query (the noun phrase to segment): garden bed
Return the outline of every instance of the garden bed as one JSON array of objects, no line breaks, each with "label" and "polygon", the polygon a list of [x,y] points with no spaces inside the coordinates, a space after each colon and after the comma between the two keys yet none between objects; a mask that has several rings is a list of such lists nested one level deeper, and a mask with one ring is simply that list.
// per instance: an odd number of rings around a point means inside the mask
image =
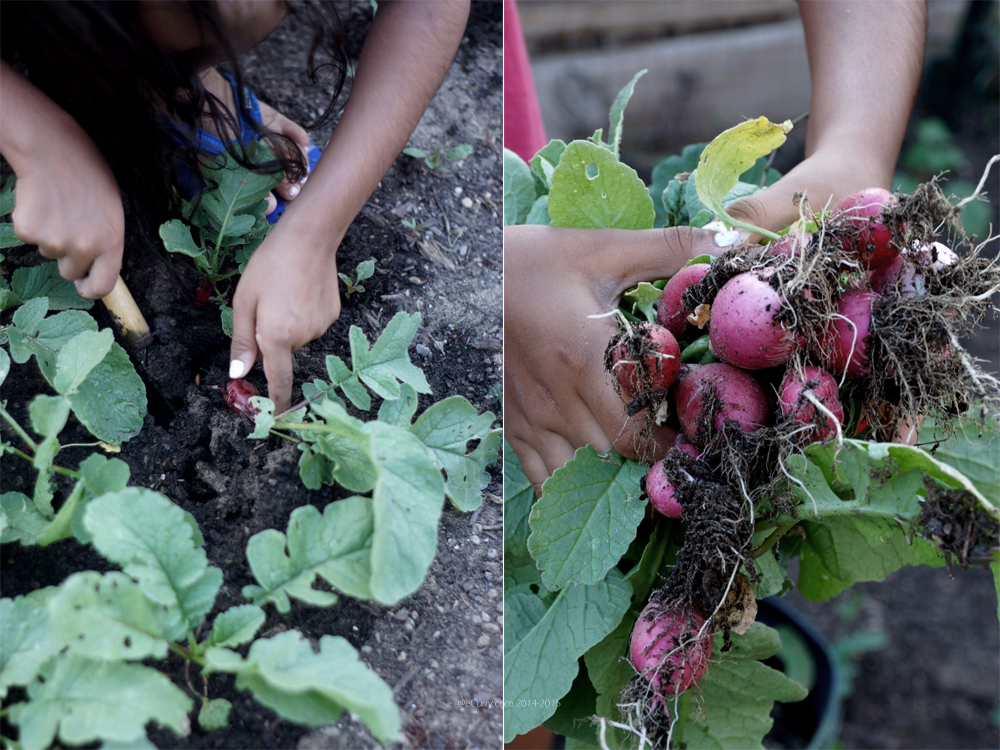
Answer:
[{"label": "garden bed", "polygon": [[[351,275],[358,262],[374,257],[376,270],[363,291],[344,298],[341,317],[324,336],[295,354],[296,385],[326,376],[325,359],[331,353],[349,360],[348,328],[357,325],[372,342],[397,312],[420,313],[422,320],[409,356],[425,373],[433,395],[420,397],[420,410],[450,395],[464,395],[478,411],[499,413],[499,384],[502,378],[501,174],[500,147],[491,134],[501,129],[502,34],[499,3],[476,6],[455,63],[409,144],[426,149],[469,143],[474,151],[447,173],[433,173],[417,160],[401,155],[347,234],[338,253],[339,269]],[[245,553],[249,538],[266,529],[286,530],[292,510],[310,504],[320,508],[350,493],[337,489],[306,490],[298,476],[298,450],[278,438],[250,441],[251,422],[225,408],[221,394],[203,385],[225,383],[229,349],[215,306],[191,307],[150,250],[132,235],[126,242],[124,278],[151,326],[154,343],[133,359],[145,383],[150,406],[143,430],[116,455],[131,468],[130,485],[160,491],[195,517],[204,536],[208,563],[223,570],[224,582],[213,613],[242,602],[242,587],[254,582]],[[291,612],[282,616],[270,605],[259,638],[296,628],[315,644],[323,635],[342,635],[392,690],[402,718],[403,747],[496,746],[501,735],[502,709],[482,704],[502,698],[502,465],[497,461],[478,510],[461,514],[447,502],[438,531],[438,553],[421,588],[391,608],[342,596],[334,607],[320,608],[293,600]],[[194,724],[188,738],[152,728],[148,736],[158,747],[279,748],[363,747],[377,744],[364,726],[344,714],[338,723],[312,732],[282,719],[236,688],[232,676],[210,676],[209,693],[234,703],[228,727],[208,734]],[[248,79],[258,97],[299,122],[308,122],[327,101],[328,93],[307,83],[303,67],[308,33],[288,18],[271,37],[245,57]],[[2,550],[2,594],[9,598],[59,583],[76,570],[109,570],[109,564],[89,547],[68,539],[45,548],[6,544]],[[26,425],[26,404],[35,394],[51,392],[33,364],[14,368],[3,389],[11,413]],[[22,459],[6,456],[3,461],[4,490],[31,492],[35,471]],[[367,5],[352,12],[348,35],[354,61],[371,11]],[[2,274],[41,261],[34,247],[7,250]],[[161,665],[177,685],[185,685],[184,662],[174,655]],[[93,439],[71,419],[60,442],[89,442]],[[59,463],[74,467],[91,449],[71,448],[59,453]],[[91,311],[103,329],[112,325],[109,315],[99,304]],[[264,377],[257,367],[247,378],[266,392]],[[428,225],[415,231],[401,224],[404,218]],[[325,143],[330,131],[310,134],[317,143]],[[16,688],[7,701],[20,699]]]}]

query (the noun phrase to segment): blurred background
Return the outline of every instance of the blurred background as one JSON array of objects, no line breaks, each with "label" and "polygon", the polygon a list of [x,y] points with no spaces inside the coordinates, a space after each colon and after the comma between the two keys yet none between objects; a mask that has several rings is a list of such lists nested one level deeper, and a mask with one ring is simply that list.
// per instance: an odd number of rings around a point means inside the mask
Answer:
[{"label": "blurred background", "polygon": [[[518,6],[548,138],[589,138],[597,128],[607,128],[607,113],[616,95],[638,70],[647,68],[625,113],[621,156],[648,184],[653,165],[689,144],[706,141],[747,118],[763,115],[774,121],[793,119],[809,110],[809,72],[797,3],[792,0],[619,0],[612,2],[565,0],[520,0]],[[828,638],[841,670],[842,716],[834,748],[1000,748],[1000,639],[996,587],[989,571],[921,567],[899,571],[884,582],[857,585],[828,603],[811,603],[794,593],[786,598]],[[907,193],[919,182],[946,171],[945,193],[963,197],[972,193],[992,155],[1000,153],[1000,4],[994,0],[930,0],[925,70],[893,185]],[[981,242],[1000,226],[1000,170],[995,165],[986,183],[988,202],[969,204],[961,216],[967,232]],[[995,316],[969,346],[992,373],[1000,373],[1000,323]],[[784,173],[803,157],[805,126],[793,130],[773,165]],[[992,241],[985,252],[996,257],[998,241]],[[771,737],[768,747],[791,746]]]}]

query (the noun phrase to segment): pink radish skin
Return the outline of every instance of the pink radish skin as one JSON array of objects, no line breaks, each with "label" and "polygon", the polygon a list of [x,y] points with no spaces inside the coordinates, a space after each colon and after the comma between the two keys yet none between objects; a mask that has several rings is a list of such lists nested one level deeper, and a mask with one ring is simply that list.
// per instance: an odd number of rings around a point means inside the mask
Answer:
[{"label": "pink radish skin", "polygon": [[779,240],[773,242],[767,245],[764,251],[764,256],[783,256],[789,258],[796,258],[801,256],[803,248],[807,247],[812,240],[813,234],[807,233],[801,236],[798,232],[792,231]]},{"label": "pink radish skin", "polygon": [[256,387],[247,381],[242,379],[229,380],[225,387],[213,386],[208,387],[221,391],[228,407],[232,410],[245,415],[252,420],[261,411],[250,403],[250,398],[261,395]]},{"label": "pink radish skin", "polygon": [[[646,356],[646,362],[650,382],[642,385],[648,388],[666,390],[676,381],[680,366],[680,350],[676,340],[669,330],[660,325],[649,324],[639,327],[646,337],[656,345],[659,351],[659,356]],[[639,376],[635,363],[629,362],[626,345],[622,344],[616,348],[613,369],[623,392],[629,396],[634,395],[639,388]]]},{"label": "pink radish skin", "polygon": [[782,307],[783,299],[770,284],[750,272],[734,276],[719,290],[711,309],[710,345],[713,353],[725,362],[740,368],[753,370],[771,367],[786,363],[800,344],[799,338],[774,319]]},{"label": "pink radish skin", "polygon": [[666,477],[662,460],[653,464],[646,476],[645,485],[646,492],[653,507],[664,516],[675,519],[682,518],[682,508],[676,497],[674,484]]},{"label": "pink radish skin", "polygon": [[[842,427],[844,420],[843,407],[839,399],[837,382],[831,374],[816,366],[805,366],[801,372],[792,369],[787,372],[779,387],[778,401],[781,412],[803,425],[810,425],[813,429],[806,433],[808,440],[802,442],[825,441],[837,435],[837,427],[812,402],[801,396],[808,388],[820,403],[834,415]],[[817,412],[823,427],[816,426]]]},{"label": "pink radish skin", "polygon": [[840,317],[834,318],[829,328],[821,340],[820,356],[827,370],[838,378],[846,372],[848,378],[859,379],[868,373],[868,339],[870,332],[873,303],[880,297],[873,292],[861,290],[849,290],[842,295],[838,302],[838,310]]},{"label": "pink radish skin", "polygon": [[708,264],[696,264],[682,269],[669,280],[664,288],[657,310],[658,323],[667,328],[675,337],[680,338],[695,327],[687,321],[687,317],[693,312],[682,305],[682,296],[689,286],[700,281],[712,267]]},{"label": "pink radish skin", "polygon": [[902,297],[909,298],[923,296],[926,292],[924,273],[920,272],[914,263],[925,269],[929,263],[930,270],[936,272],[957,261],[957,255],[944,244],[936,242],[931,245],[909,250],[898,256],[889,266],[872,272],[870,283],[874,292],[884,295],[895,289]]},{"label": "pink radish skin", "polygon": [[674,395],[677,406],[678,417],[685,437],[696,446],[701,446],[698,430],[705,398],[710,389],[714,389],[722,404],[715,420],[714,430],[721,430],[727,419],[735,420],[745,432],[754,432],[766,423],[768,413],[766,396],[762,388],[749,373],[724,363],[712,363],[695,368],[678,382]]},{"label": "pink radish skin", "polygon": [[891,233],[882,220],[881,215],[884,208],[894,206],[899,202],[890,192],[881,188],[869,188],[855,193],[847,198],[838,205],[835,213],[838,223],[854,226],[860,225],[864,228],[857,236],[857,241],[845,239],[843,250],[849,257],[857,257],[863,267],[872,270],[887,267],[898,255],[898,250],[891,242]]},{"label": "pink radish skin", "polygon": [[711,659],[713,635],[709,627],[703,636],[680,647],[678,642],[685,635],[695,636],[706,621],[699,613],[671,612],[661,614],[653,620],[647,620],[649,613],[657,608],[657,604],[648,604],[641,614],[633,630],[630,643],[630,654],[633,667],[650,682],[656,696],[654,700],[663,701],[662,695],[676,695],[688,689],[702,679]]}]

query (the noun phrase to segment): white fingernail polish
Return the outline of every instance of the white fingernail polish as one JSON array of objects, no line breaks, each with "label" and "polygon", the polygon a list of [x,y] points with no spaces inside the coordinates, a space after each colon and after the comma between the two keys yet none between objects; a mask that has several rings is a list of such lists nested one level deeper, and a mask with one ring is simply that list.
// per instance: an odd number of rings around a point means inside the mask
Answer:
[{"label": "white fingernail polish", "polygon": [[243,362],[237,359],[230,362],[229,377],[232,379],[236,379],[242,377],[245,373],[245,366]]},{"label": "white fingernail polish", "polygon": [[298,181],[300,185],[305,184],[308,178],[308,174],[300,178],[300,180]]},{"label": "white fingernail polish", "polygon": [[294,185],[289,188],[288,194],[290,198],[294,198],[299,193],[300,189],[299,185]]}]

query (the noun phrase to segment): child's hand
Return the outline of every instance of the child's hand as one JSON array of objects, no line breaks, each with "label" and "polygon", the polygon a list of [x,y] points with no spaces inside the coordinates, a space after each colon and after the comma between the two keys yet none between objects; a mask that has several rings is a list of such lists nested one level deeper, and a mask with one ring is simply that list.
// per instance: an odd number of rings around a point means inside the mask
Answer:
[{"label": "child's hand", "polygon": [[234,318],[231,351],[231,377],[243,377],[258,359],[262,359],[268,386],[268,395],[275,403],[275,414],[283,412],[290,404],[293,380],[292,352],[323,335],[339,316],[341,309],[335,252],[341,238],[314,237],[286,217],[277,223],[251,258],[238,284],[233,301]]},{"label": "child's hand", "polygon": [[60,275],[74,282],[81,296],[91,299],[103,297],[113,289],[121,268],[124,240],[124,212],[119,188],[109,166],[93,142],[76,121],[3,62],[0,68],[3,85],[2,152],[17,174],[16,205],[12,216],[15,234],[26,243],[37,245],[43,256],[57,261]]},{"label": "child's hand", "polygon": [[[710,232],[685,228],[636,231],[616,230],[588,230],[535,226],[515,226],[504,230],[505,282],[505,431],[536,491],[553,471],[572,459],[576,449],[590,443],[599,453],[613,447],[631,459],[657,447],[640,444],[636,432],[641,423],[625,419],[624,406],[603,367],[604,351],[618,327],[613,316],[598,317],[616,309],[623,292],[640,281],[650,281],[675,274],[686,261],[703,253],[719,254]],[[660,453],[664,453],[672,436],[664,427],[654,436]]]},{"label": "child's hand", "polygon": [[[259,102],[260,107],[262,123],[269,129],[283,134],[291,138],[301,151],[304,164],[308,170],[309,160],[310,140],[307,131],[302,127],[263,102]],[[287,177],[275,187],[275,191],[284,201],[293,201],[299,193],[307,178],[306,176],[296,181]],[[272,148],[287,145],[283,143],[276,144],[272,143]]]}]

